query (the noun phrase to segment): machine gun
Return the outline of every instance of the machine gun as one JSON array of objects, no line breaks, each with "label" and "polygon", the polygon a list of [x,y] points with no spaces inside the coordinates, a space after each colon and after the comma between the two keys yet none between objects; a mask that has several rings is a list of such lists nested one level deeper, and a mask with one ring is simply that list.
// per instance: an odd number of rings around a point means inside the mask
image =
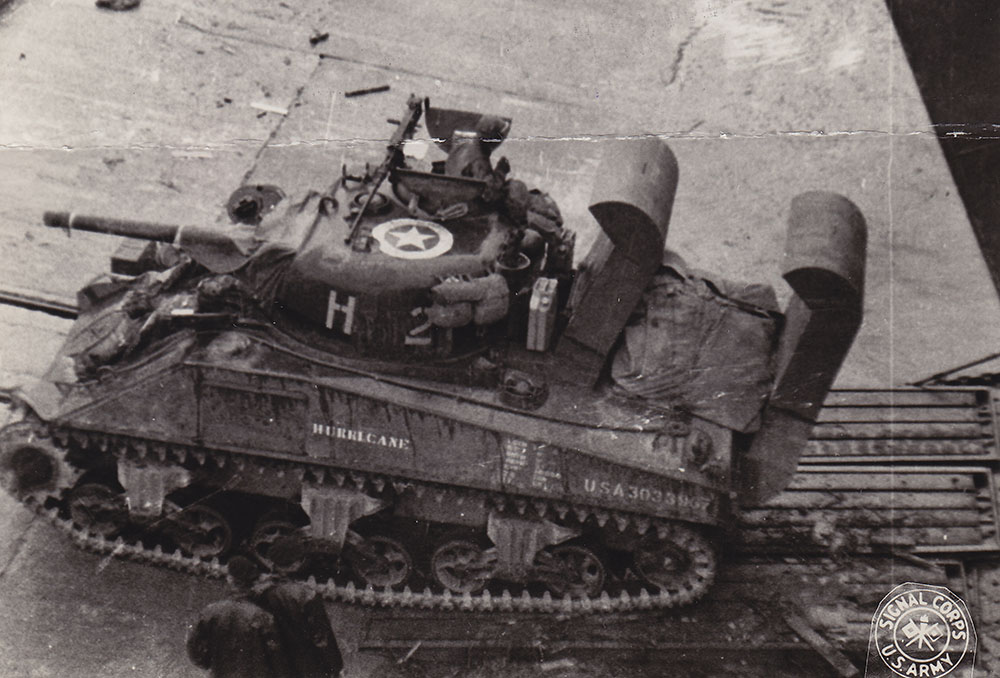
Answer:
[{"label": "machine gun", "polygon": [[393,168],[401,164],[403,157],[402,147],[405,141],[412,138],[424,110],[428,105],[427,101],[411,94],[407,102],[407,110],[404,116],[398,123],[395,131],[389,140],[386,157],[376,171],[363,204],[354,216],[348,236],[344,243],[350,245],[353,241],[357,247],[365,247],[361,239],[356,240],[360,225],[367,210],[382,184],[389,175]]}]

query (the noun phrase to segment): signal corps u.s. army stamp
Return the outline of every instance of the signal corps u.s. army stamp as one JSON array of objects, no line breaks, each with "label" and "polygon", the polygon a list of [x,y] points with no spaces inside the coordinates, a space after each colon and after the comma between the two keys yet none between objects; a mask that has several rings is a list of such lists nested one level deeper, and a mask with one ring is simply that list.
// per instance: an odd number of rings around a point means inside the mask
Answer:
[{"label": "signal corps u.s. army stamp", "polygon": [[920,678],[972,678],[976,648],[976,636],[968,609],[960,598],[944,587],[914,583],[905,583],[896,587],[882,600],[873,617],[866,670],[866,678],[894,678],[898,676]]}]

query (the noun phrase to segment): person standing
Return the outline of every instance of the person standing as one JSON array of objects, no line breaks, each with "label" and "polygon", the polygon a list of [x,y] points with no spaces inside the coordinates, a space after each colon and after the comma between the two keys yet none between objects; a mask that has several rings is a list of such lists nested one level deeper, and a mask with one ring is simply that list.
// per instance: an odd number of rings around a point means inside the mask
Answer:
[{"label": "person standing", "polygon": [[252,561],[242,556],[236,556],[230,560],[228,580],[236,591],[234,597],[209,604],[202,612],[187,638],[187,651],[190,659],[198,668],[208,669],[212,678],[291,678],[295,675],[292,670],[287,648],[283,646],[274,617],[253,601],[253,586],[259,579],[260,571]]},{"label": "person standing", "polygon": [[[315,591],[305,584],[298,582],[276,580],[262,583],[256,590],[256,602],[274,617],[280,637],[288,652],[294,676],[304,678],[337,678],[343,668],[343,660],[322,599]],[[278,571],[286,570],[302,560],[304,554],[300,540],[291,537],[277,539],[268,551],[268,557]]]}]

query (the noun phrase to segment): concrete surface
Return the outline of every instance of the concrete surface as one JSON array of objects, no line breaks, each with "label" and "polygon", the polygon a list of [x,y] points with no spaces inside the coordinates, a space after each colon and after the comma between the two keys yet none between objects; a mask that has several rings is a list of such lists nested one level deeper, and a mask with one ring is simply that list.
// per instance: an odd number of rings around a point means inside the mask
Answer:
[{"label": "concrete surface", "polygon": [[[711,0],[621,3],[515,0],[473,6],[454,0],[395,3],[146,0],[138,10],[122,13],[97,10],[91,0],[14,0],[0,10],[0,284],[66,297],[102,269],[116,244],[112,238],[45,231],[39,224],[43,210],[57,209],[178,222],[213,222],[228,194],[246,178],[323,186],[337,176],[342,158],[377,151],[410,91],[429,96],[439,106],[497,112],[515,118],[512,138],[503,148],[519,177],[550,192],[581,235],[581,253],[595,232],[586,208],[602,151],[618,137],[650,133],[667,137],[681,164],[681,178],[668,243],[696,265],[731,277],[770,282],[787,298],[779,267],[789,200],[804,190],[840,191],[856,202],[868,218],[870,235],[867,318],[838,384],[876,386],[905,383],[998,350],[1000,308],[881,0],[838,5],[777,0]],[[219,585],[81,554],[4,497],[0,502],[0,675],[199,675],[179,653],[185,626],[202,604],[223,594]],[[0,387],[39,372],[67,325],[0,307]],[[386,82],[392,92],[345,101],[343,91]],[[372,661],[352,660],[356,676],[380,670]],[[289,109],[288,116],[263,111],[253,104]],[[313,47],[308,38],[324,31],[331,36]]]},{"label": "concrete surface", "polygon": [[[668,136],[683,171],[668,243],[697,265],[732,277],[771,282],[787,297],[779,268],[789,199],[799,192],[820,188],[842,192],[862,207],[870,229],[867,319],[840,381],[841,386],[902,384],[995,351],[1000,337],[998,304],[882,2],[870,0],[832,11],[817,3],[790,5],[779,0],[636,4],[626,12],[602,3],[498,3],[472,10],[457,2],[283,5],[249,0],[224,5],[178,0],[145,4],[132,13],[99,12],[88,0],[16,1],[3,12],[0,65],[6,100],[0,115],[0,250],[14,265],[2,267],[0,283],[68,295],[104,265],[112,238],[39,232],[39,215],[47,207],[173,221],[213,221],[230,190],[259,165],[258,150],[271,138],[269,176],[291,184],[313,166],[327,171],[304,179],[323,186],[335,175],[342,153],[377,147],[389,130],[381,121],[397,114],[410,90],[428,95],[439,105],[499,111],[514,118],[513,138],[504,148],[518,176],[553,193],[585,245],[595,226],[585,209],[602,148],[619,135],[654,134]],[[336,95],[356,86],[391,83],[393,92],[348,101]],[[257,102],[291,109],[288,119],[252,107]],[[308,38],[316,32],[330,32],[330,39],[311,47]]]}]

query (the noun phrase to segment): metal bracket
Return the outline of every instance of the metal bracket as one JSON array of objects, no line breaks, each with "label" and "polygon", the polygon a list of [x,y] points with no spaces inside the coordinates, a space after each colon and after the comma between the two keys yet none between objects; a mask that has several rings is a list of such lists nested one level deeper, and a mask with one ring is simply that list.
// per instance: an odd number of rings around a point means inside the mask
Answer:
[{"label": "metal bracket", "polygon": [[166,495],[179,488],[185,487],[192,481],[189,470],[177,467],[142,464],[135,464],[128,460],[120,460],[118,464],[118,479],[126,491],[126,501],[130,515],[153,518],[162,515]]},{"label": "metal bracket", "polygon": [[494,511],[488,517],[487,534],[497,547],[498,571],[510,574],[522,573],[531,568],[538,552],[549,546],[563,542],[579,535],[581,531],[560,526],[547,521],[516,518],[500,514]]},{"label": "metal bracket", "polygon": [[357,490],[319,486],[303,485],[301,505],[310,519],[310,533],[312,537],[332,541],[339,547],[343,547],[350,524],[362,517],[374,514],[386,506],[384,501],[371,497]]}]

